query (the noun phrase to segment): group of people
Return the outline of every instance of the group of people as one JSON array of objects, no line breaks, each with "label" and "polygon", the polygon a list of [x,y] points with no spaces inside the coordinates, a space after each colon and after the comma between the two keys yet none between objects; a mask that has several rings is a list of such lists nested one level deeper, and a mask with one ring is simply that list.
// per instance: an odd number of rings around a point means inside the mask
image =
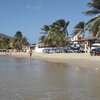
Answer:
[{"label": "group of people", "polygon": [[[8,50],[6,50],[5,53],[9,55],[13,54],[12,53],[12,50],[10,49]],[[30,60],[32,57],[32,49],[30,49],[29,52]]]},{"label": "group of people", "polygon": [[7,49],[9,50],[5,50],[5,52],[7,55],[11,55],[12,53],[12,49]]}]

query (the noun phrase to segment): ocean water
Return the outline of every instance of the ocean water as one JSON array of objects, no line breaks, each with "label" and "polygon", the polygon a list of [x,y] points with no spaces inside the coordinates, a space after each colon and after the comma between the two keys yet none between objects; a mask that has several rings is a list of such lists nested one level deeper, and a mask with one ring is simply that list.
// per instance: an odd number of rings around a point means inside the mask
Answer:
[{"label": "ocean water", "polygon": [[99,68],[95,68],[95,66],[91,68],[85,67],[69,66],[66,64],[62,63],[58,63],[48,62],[43,60],[35,59],[35,58],[30,60],[29,58],[23,58],[8,56],[0,56],[0,100],[100,100],[100,70]]}]

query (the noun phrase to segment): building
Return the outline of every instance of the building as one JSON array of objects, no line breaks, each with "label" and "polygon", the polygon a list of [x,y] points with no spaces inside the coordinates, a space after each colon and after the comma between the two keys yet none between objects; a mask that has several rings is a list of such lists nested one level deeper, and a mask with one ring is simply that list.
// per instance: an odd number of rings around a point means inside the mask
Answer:
[{"label": "building", "polygon": [[90,49],[93,43],[98,42],[100,42],[100,38],[95,37],[91,37],[83,38],[85,37],[81,34],[79,33],[75,35],[71,38],[71,44],[76,45],[84,46],[83,47],[85,52],[90,52]]},{"label": "building", "polygon": [[79,34],[74,35],[71,39],[72,44],[76,44],[77,45],[81,44],[81,40],[85,38],[84,37],[83,34],[77,33]]}]

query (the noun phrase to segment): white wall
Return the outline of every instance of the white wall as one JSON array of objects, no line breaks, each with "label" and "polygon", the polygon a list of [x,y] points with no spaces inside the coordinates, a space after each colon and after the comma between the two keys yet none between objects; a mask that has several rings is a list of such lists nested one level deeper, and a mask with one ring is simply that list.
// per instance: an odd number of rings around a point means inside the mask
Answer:
[{"label": "white wall", "polygon": [[43,49],[45,48],[38,48],[37,44],[34,50],[36,52],[43,52]]}]

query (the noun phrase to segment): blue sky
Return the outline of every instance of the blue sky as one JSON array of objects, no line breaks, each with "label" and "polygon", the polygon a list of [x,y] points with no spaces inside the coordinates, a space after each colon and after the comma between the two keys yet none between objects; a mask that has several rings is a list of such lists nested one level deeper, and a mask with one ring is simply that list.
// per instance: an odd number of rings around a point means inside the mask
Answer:
[{"label": "blue sky", "polygon": [[70,21],[70,25],[69,23],[68,30],[69,34],[71,34],[73,30],[73,28],[78,22],[83,21],[87,21],[91,18],[90,16],[86,16],[82,14],[82,12],[88,10],[87,3],[92,1],[90,0],[0,0],[0,33],[3,33],[10,36],[14,36],[17,31],[21,31],[23,34],[23,35],[27,37],[30,43],[36,43],[38,42],[38,38],[42,35],[40,34],[41,30],[40,28],[42,28],[44,24],[45,25],[49,25],[53,23],[55,21],[61,19],[65,19],[66,21]]}]

